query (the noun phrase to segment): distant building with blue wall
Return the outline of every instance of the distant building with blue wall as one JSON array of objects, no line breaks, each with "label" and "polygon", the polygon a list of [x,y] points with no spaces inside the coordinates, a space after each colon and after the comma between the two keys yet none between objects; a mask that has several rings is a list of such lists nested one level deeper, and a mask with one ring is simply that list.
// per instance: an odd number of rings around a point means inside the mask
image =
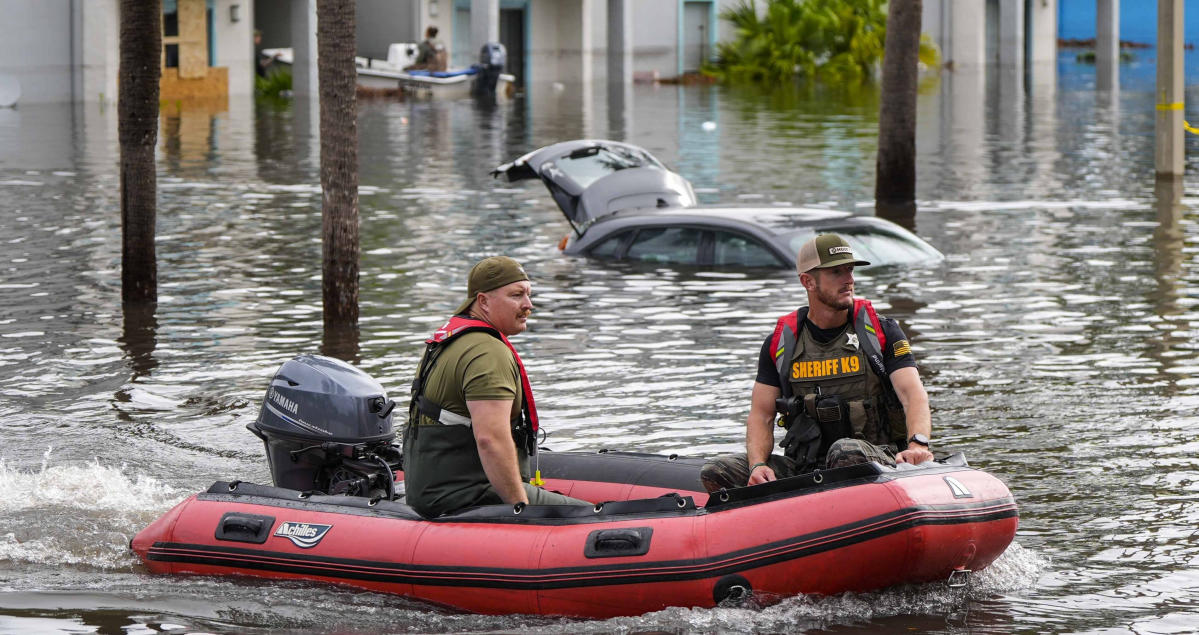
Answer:
[{"label": "distant building with blue wall", "polygon": [[[1124,0],[1120,2],[1119,20],[1120,40],[1129,42],[1155,45],[1157,28],[1157,3],[1151,0]],[[1096,18],[1097,4],[1096,0],[1058,0],[1058,36],[1064,39],[1090,39],[1096,36]],[[1184,37],[1187,44],[1199,44],[1199,0],[1184,0]]]}]

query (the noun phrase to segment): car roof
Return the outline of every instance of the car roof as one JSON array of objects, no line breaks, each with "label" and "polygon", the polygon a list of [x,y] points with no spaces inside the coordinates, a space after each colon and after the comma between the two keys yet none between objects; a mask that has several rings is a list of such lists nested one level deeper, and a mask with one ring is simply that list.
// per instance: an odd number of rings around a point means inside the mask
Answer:
[{"label": "car roof", "polygon": [[809,227],[827,222],[869,217],[856,217],[849,212],[809,207],[738,207],[702,206],[698,207],[647,208],[624,210],[610,214],[597,220],[595,224],[616,221],[621,218],[627,222],[683,222],[712,223],[722,225],[756,225],[772,234],[802,227]]}]

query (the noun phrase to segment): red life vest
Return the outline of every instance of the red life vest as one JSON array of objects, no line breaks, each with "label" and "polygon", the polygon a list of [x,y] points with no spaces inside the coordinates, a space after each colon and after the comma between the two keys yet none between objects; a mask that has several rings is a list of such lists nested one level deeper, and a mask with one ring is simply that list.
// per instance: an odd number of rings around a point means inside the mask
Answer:
[{"label": "red life vest", "polygon": [[[887,345],[887,335],[882,330],[882,324],[879,320],[879,314],[874,312],[874,307],[867,298],[856,297],[854,301],[854,326],[861,325],[868,335],[873,335],[873,340],[878,341],[877,351],[885,350]],[[800,312],[794,311],[779,318],[775,326],[775,334],[771,335],[770,342],[770,355],[772,360],[778,362],[778,356],[783,354],[782,344],[783,336],[783,328],[790,328],[795,337],[799,337],[800,329]],[[803,310],[803,316],[807,317],[807,306]]]},{"label": "red life vest", "polygon": [[429,345],[443,346],[453,339],[465,333],[476,331],[486,332],[501,340],[511,352],[518,368],[523,396],[522,405],[522,411],[526,418],[532,431],[537,432],[539,424],[533,395],[527,373],[517,352],[505,336],[489,323],[478,319],[456,315],[451,317],[449,321],[441,327],[425,342]]},{"label": "red life vest", "polygon": [[[887,375],[882,356],[886,343],[886,336],[876,312],[868,299],[855,298],[851,315],[854,328],[859,337],[859,344],[876,374],[886,380]],[[770,350],[772,358],[778,368],[785,348],[790,349],[798,338],[802,321],[806,317],[808,306],[779,317],[771,339]],[[788,388],[783,388],[784,396],[788,396]],[[784,377],[780,369],[780,380]],[[884,381],[888,386],[890,381]]]}]

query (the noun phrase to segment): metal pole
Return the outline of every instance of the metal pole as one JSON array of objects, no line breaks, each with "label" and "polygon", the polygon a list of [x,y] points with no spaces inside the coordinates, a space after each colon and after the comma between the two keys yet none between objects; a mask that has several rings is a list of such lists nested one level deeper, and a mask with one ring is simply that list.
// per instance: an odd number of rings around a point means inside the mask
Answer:
[{"label": "metal pole", "polygon": [[1183,88],[1183,0],[1158,0],[1158,8],[1156,118],[1155,132],[1156,136],[1155,163],[1157,175],[1182,175],[1184,171]]},{"label": "metal pole", "polygon": [[1102,91],[1112,90],[1118,86],[1119,60],[1119,0],[1098,0],[1096,10],[1096,43],[1095,58],[1097,78],[1097,88]]}]

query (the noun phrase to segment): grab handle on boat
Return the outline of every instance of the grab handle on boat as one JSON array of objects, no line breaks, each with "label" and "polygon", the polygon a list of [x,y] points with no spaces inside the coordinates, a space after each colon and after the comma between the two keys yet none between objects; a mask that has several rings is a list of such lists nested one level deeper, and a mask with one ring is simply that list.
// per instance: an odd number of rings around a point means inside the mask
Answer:
[{"label": "grab handle on boat", "polygon": [[636,527],[599,530],[592,531],[588,536],[584,552],[585,557],[594,558],[643,555],[648,552],[653,531],[652,527]]},{"label": "grab handle on boat", "polygon": [[971,572],[971,569],[955,568],[950,574],[946,582],[947,586],[950,588],[962,588],[968,585]]},{"label": "grab handle on boat", "polygon": [[222,516],[215,533],[215,538],[220,540],[261,544],[265,542],[275,521],[275,517],[234,512],[227,512]]}]

